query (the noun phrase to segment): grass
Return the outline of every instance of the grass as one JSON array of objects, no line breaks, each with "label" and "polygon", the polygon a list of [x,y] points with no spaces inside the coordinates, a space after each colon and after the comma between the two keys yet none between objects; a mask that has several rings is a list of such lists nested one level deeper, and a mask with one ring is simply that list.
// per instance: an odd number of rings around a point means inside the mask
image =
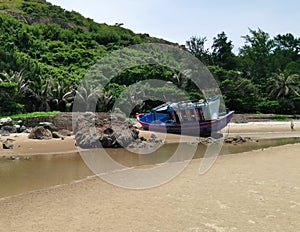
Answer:
[{"label": "grass", "polygon": [[10,117],[11,118],[28,118],[32,117],[45,116],[54,116],[58,113],[60,112],[58,111],[54,111],[50,112],[34,112],[30,113],[18,114],[3,116],[0,116],[0,118]]},{"label": "grass", "polygon": [[289,121],[289,120],[286,115],[282,115],[278,114],[279,115],[275,115],[275,120],[278,121]]}]

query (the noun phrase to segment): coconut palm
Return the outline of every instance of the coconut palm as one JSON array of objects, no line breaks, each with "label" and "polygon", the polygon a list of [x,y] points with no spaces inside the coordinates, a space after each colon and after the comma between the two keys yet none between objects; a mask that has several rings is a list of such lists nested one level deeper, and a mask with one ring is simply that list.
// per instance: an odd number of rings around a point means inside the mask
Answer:
[{"label": "coconut palm", "polygon": [[300,96],[300,90],[298,86],[297,85],[297,80],[299,80],[299,75],[295,74],[289,75],[285,73],[281,73],[277,74],[278,73],[274,74],[272,83],[271,84],[269,87],[270,93],[270,95],[275,97],[278,99],[287,97],[291,95],[295,95]]},{"label": "coconut palm", "polygon": [[175,83],[180,89],[189,77],[191,73],[191,70],[189,69],[185,69],[187,70],[183,70],[182,72],[175,73],[173,76],[174,81],[175,79]]},{"label": "coconut palm", "polygon": [[113,97],[112,93],[110,92],[112,91],[102,91],[98,106],[99,106],[99,110],[104,111],[108,111],[109,104],[111,101]]},{"label": "coconut palm", "polygon": [[40,103],[39,110],[42,111],[50,111],[51,109],[49,103],[53,97],[53,91],[55,83],[52,77],[50,75],[49,77],[43,78],[41,79],[43,79],[42,83],[37,90],[36,93],[35,97],[37,98]]},{"label": "coconut palm", "polygon": [[1,100],[1,104],[2,106],[0,107],[2,111],[6,111],[11,113],[15,112],[19,112],[23,110],[28,104],[32,105],[32,103],[27,99],[34,95],[34,91],[31,88],[31,86],[32,82],[25,78],[25,75],[21,72],[3,72],[1,73],[0,74],[0,82],[2,87],[0,93]]},{"label": "coconut palm", "polygon": [[17,83],[17,89],[16,93],[9,93],[11,98],[12,98],[15,100],[19,100],[23,98],[26,94],[33,94],[33,92],[30,88],[31,81],[27,80],[22,72],[10,72],[10,73],[3,71],[0,75],[0,82],[4,82]]},{"label": "coconut palm", "polygon": [[[66,111],[70,102],[74,100],[75,89],[72,84],[67,83],[63,80],[57,80],[53,82],[52,88],[52,92],[51,96],[50,103],[52,110],[55,110]],[[72,96],[71,98],[69,97]]]},{"label": "coconut palm", "polygon": [[86,81],[83,81],[80,86],[77,87],[77,90],[70,92],[65,95],[65,97],[67,97],[70,99],[73,94],[74,98],[76,106],[75,105],[76,110],[81,111],[94,111],[97,103],[98,99],[100,99],[103,91],[102,90],[101,86],[93,86]]}]

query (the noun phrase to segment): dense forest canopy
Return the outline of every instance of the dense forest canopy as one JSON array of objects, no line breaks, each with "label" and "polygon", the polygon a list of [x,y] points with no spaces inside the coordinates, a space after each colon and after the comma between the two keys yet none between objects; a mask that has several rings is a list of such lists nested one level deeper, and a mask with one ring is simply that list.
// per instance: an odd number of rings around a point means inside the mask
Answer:
[{"label": "dense forest canopy", "polygon": [[[192,36],[183,46],[160,39],[151,37],[147,34],[137,34],[119,24],[113,25],[99,24],[73,11],[67,11],[43,0],[0,0],[0,115],[22,112],[58,110],[63,111],[71,111],[73,100],[81,80],[94,63],[111,52],[130,45],[152,42],[168,44],[189,51],[203,62],[207,66],[218,82],[223,95],[226,106],[240,113],[255,113],[300,114],[300,39],[289,33],[277,35],[273,38],[266,32],[260,29],[249,29],[249,34],[243,35],[244,45],[240,47],[238,55],[233,53],[234,45],[223,31],[213,38],[213,44],[210,48],[206,46],[206,37]],[[90,90],[87,95],[98,97],[98,110],[107,111],[112,109],[114,102],[122,92],[130,91],[129,86],[139,81],[150,79],[157,79],[169,82],[186,91],[191,99],[203,97],[201,93],[187,77],[189,74],[157,65],[141,65],[120,73],[103,89]],[[155,88],[151,86],[141,86],[139,92],[146,92],[150,96],[158,91],[177,94],[172,88],[167,85],[162,88]],[[149,109],[157,104],[157,98],[152,101],[141,102],[138,110],[145,110]]]}]

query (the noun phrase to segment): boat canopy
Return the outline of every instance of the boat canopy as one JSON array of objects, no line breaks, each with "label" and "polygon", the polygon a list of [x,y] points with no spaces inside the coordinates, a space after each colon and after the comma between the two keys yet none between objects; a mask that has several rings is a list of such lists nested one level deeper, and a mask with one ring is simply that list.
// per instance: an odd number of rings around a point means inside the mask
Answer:
[{"label": "boat canopy", "polygon": [[164,113],[172,112],[176,111],[177,113],[181,111],[195,109],[201,109],[203,113],[205,120],[214,120],[218,118],[219,116],[220,98],[218,96],[211,98],[207,99],[203,99],[190,101],[174,102],[168,102],[161,105],[155,108],[153,108],[152,113]]}]

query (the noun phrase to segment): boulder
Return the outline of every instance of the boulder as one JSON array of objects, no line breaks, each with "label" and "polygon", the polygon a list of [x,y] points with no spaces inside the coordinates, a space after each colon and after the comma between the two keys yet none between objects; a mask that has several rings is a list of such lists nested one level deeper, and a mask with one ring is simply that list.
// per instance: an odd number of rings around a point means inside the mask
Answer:
[{"label": "boulder", "polygon": [[72,135],[72,131],[66,130],[67,129],[63,129],[58,131],[60,135],[65,136],[71,136]]},{"label": "boulder", "polygon": [[41,126],[45,128],[46,129],[50,130],[51,132],[56,131],[58,131],[58,128],[56,126],[55,127],[53,123],[49,122],[40,122],[38,126]]},{"label": "boulder", "polygon": [[55,138],[60,138],[61,139],[65,137],[58,132],[54,131],[53,133],[52,131],[52,137]]},{"label": "boulder", "polygon": [[0,128],[4,126],[13,126],[13,120],[11,118],[7,117],[8,118],[4,118],[0,119]]},{"label": "boulder", "polygon": [[106,148],[113,147],[126,147],[133,143],[138,137],[139,132],[132,126],[134,125],[122,116],[117,114],[98,113],[96,114],[90,112],[86,113],[78,114],[76,124],[74,128],[74,132],[76,140],[76,145],[83,148],[95,148],[101,145]]},{"label": "boulder", "polygon": [[22,125],[19,129],[19,133],[22,133],[26,131],[27,130],[26,126]]},{"label": "boulder", "polygon": [[15,126],[11,126],[5,125],[6,126],[2,126],[1,129],[8,132],[9,133],[16,133],[17,132],[17,128]]},{"label": "boulder", "polygon": [[5,149],[14,149],[14,147],[15,149],[14,144],[10,143],[3,143],[2,145],[4,150]]},{"label": "boulder", "polygon": [[11,134],[7,131],[2,129],[0,129],[0,135],[3,136],[8,136]]},{"label": "boulder", "polygon": [[3,149],[12,149],[16,148],[16,145],[12,142],[16,141],[12,139],[8,139],[4,141],[2,145]]},{"label": "boulder", "polygon": [[50,130],[45,128],[42,126],[38,126],[34,128],[33,128],[30,133],[28,137],[30,139],[39,139],[41,140],[52,139],[52,134]]}]

